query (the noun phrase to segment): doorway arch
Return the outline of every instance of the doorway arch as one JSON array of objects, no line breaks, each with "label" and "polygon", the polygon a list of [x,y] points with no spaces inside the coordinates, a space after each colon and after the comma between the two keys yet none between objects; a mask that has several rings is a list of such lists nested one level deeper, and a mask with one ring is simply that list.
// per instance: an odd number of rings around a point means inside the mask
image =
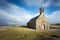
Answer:
[{"label": "doorway arch", "polygon": [[42,24],[42,30],[45,30],[45,24]]}]

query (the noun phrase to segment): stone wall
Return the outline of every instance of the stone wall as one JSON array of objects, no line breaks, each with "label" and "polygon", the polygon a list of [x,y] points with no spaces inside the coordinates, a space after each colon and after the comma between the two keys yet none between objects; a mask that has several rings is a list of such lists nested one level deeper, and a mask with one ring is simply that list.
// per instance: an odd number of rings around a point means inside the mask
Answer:
[{"label": "stone wall", "polygon": [[43,23],[45,25],[45,29],[49,29],[49,23],[47,19],[44,14],[43,12],[38,19],[36,21],[36,30],[41,30],[43,28],[41,27]]}]

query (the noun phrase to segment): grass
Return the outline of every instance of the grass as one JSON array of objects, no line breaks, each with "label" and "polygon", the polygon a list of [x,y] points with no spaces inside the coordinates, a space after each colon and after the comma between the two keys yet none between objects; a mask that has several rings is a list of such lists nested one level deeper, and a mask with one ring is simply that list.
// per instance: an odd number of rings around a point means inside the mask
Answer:
[{"label": "grass", "polygon": [[60,25],[55,24],[51,24],[51,27],[49,28],[56,29],[60,29]]},{"label": "grass", "polygon": [[22,27],[5,27],[7,28],[3,27],[5,28],[0,28],[0,40],[51,40],[52,36],[51,38],[51,35],[55,35],[59,36],[60,35],[60,31],[47,31],[49,30],[41,31],[37,31],[35,30]]}]

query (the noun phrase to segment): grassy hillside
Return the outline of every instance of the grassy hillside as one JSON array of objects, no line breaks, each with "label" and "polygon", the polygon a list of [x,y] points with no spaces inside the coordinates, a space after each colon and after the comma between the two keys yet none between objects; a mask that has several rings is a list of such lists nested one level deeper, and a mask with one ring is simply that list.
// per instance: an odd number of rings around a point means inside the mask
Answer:
[{"label": "grassy hillside", "polygon": [[53,40],[54,37],[56,37],[60,38],[60,31],[52,31],[48,30],[47,32],[47,30],[43,31],[38,31],[31,29],[20,27],[4,27],[0,28],[0,40]]},{"label": "grassy hillside", "polygon": [[60,29],[60,24],[51,24],[51,26],[50,27],[54,29]]}]

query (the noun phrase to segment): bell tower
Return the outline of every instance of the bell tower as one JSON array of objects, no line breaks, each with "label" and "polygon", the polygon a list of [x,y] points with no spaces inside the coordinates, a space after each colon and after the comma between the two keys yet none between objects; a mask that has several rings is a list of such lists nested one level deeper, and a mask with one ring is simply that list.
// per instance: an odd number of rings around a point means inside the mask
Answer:
[{"label": "bell tower", "polygon": [[41,5],[40,12],[40,16],[43,12],[44,14],[44,9]]}]

